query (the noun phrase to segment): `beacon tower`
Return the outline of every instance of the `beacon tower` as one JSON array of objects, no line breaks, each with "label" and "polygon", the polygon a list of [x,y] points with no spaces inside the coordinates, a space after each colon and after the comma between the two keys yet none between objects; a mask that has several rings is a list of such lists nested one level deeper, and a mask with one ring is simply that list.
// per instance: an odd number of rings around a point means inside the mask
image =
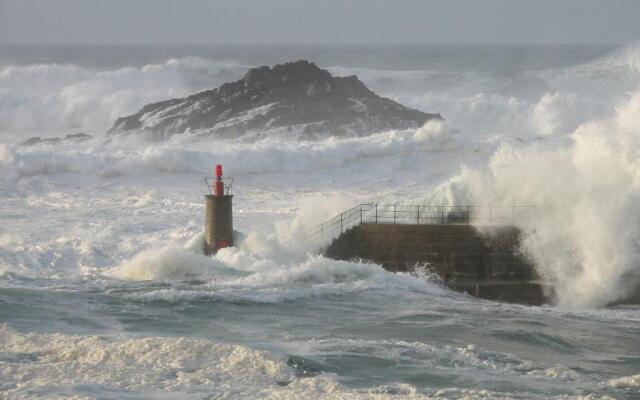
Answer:
[{"label": "beacon tower", "polygon": [[205,254],[210,255],[215,254],[219,249],[227,247],[233,246],[233,228],[232,205],[231,184],[225,185],[223,181],[223,176],[222,165],[218,164],[215,168],[215,179],[212,185],[207,180],[207,185],[211,194],[205,195],[205,202],[206,206],[205,215],[205,239],[204,250]]}]

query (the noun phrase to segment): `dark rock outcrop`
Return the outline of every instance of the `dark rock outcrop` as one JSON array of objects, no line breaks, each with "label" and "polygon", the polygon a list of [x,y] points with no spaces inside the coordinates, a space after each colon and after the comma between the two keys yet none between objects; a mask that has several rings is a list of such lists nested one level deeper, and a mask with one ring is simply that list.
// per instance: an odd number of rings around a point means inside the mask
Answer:
[{"label": "dark rock outcrop", "polygon": [[408,108],[392,100],[378,96],[366,87],[356,76],[334,77],[328,72],[307,61],[298,61],[274,66],[250,69],[241,80],[184,98],[174,99],[146,105],[136,114],[118,119],[109,131],[111,135],[134,132],[146,132],[156,139],[165,139],[175,134],[188,133],[226,138],[237,137],[250,132],[256,135],[281,132],[296,132],[308,138],[329,135],[363,135],[382,130],[416,128],[433,118],[442,118],[437,114],[430,114]]}]

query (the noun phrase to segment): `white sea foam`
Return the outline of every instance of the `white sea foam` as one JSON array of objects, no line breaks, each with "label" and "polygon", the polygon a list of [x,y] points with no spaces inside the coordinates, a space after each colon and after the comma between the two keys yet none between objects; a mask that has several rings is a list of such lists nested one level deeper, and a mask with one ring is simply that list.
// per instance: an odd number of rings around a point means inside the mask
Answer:
[{"label": "white sea foam", "polygon": [[[258,399],[267,398],[304,399],[463,399],[472,400],[517,398],[515,394],[479,389],[448,388],[439,390],[431,395],[421,394],[413,386],[406,383],[392,383],[361,389],[350,389],[338,383],[334,374],[322,374],[311,377],[299,377],[283,358],[264,351],[255,350],[242,345],[225,344],[198,338],[144,337],[133,338],[33,333],[21,333],[5,325],[0,325],[0,378],[0,393],[9,398],[52,399],[141,398],[235,398]],[[436,363],[441,360],[443,368],[461,367],[494,373],[497,367],[502,374],[517,376],[520,372],[516,360],[498,358],[492,362],[488,356],[473,348],[439,348],[419,343],[397,343],[407,351],[425,352]],[[370,352],[372,346],[385,350],[390,343],[355,342],[340,344],[320,343],[324,346],[347,346],[338,354],[359,354],[358,345]],[[601,396],[562,395],[549,397],[557,400],[605,399]],[[386,355],[394,361],[398,359],[398,353],[393,352]],[[617,380],[611,380],[611,385],[617,385]],[[384,358],[384,354],[374,353]]]},{"label": "white sea foam", "polygon": [[230,142],[183,144],[141,144],[136,141],[130,144],[105,145],[96,140],[86,144],[54,146],[49,145],[29,147],[6,145],[0,146],[0,176],[26,177],[47,174],[71,173],[96,175],[109,177],[123,175],[143,175],[151,173],[175,173],[194,172],[205,174],[210,170],[213,159],[224,164],[226,169],[239,173],[246,173],[286,171],[306,171],[321,167],[335,167],[364,160],[395,155],[414,154],[449,149],[455,146],[442,126],[428,127],[417,130],[381,132],[365,138],[338,138],[332,137],[319,141],[302,143],[276,139],[252,143]]},{"label": "white sea foam", "polygon": [[[568,147],[557,141],[526,147],[503,144],[493,156],[487,173],[466,168],[439,188],[427,201],[432,204],[509,204],[537,206],[536,218],[518,221],[526,231],[523,247],[535,260],[542,277],[556,284],[559,304],[574,306],[598,306],[621,299],[640,286],[640,275],[638,254],[640,231],[637,227],[640,219],[640,209],[635,206],[640,195],[638,166],[640,91],[607,96],[609,112],[590,111],[584,115],[566,111],[566,106],[580,100],[575,93],[561,92],[546,93],[536,105],[528,119],[541,135],[552,135],[558,132],[570,132],[575,125]],[[637,89],[640,80],[637,69],[637,47],[585,65],[567,69],[559,74],[572,81],[586,78],[598,82],[609,78],[627,83],[626,89]],[[610,82],[603,86],[615,92],[616,86]],[[549,71],[541,75],[558,74]]]},{"label": "white sea foam", "polygon": [[7,66],[0,68],[0,133],[11,132],[23,135],[27,133],[76,130],[104,132],[109,128],[116,118],[136,112],[147,103],[188,95],[198,91],[215,87],[228,80],[240,78],[247,67],[235,64],[216,62],[196,57],[187,57],[179,59],[171,59],[164,63],[147,65],[140,67],[126,67],[113,70],[97,70],[75,65],[49,64],[39,64],[19,66]]},{"label": "white sea foam", "polygon": [[[576,90],[587,80],[614,75],[615,81],[637,82],[636,48],[630,50],[584,66],[535,72],[540,79],[554,83],[532,96],[487,92],[485,82],[442,93],[450,107],[464,107],[476,117],[444,113],[448,123],[432,122],[417,130],[381,132],[365,138],[329,138],[312,142],[291,141],[281,138],[269,138],[255,143],[235,142],[206,143],[178,137],[166,144],[151,144],[132,138],[105,144],[102,138],[79,144],[23,146],[0,144],[0,182],[3,199],[18,215],[16,224],[35,211],[61,214],[50,222],[69,220],[73,226],[86,222],[74,215],[75,211],[89,212],[88,204],[104,201],[118,206],[104,205],[105,219],[113,220],[132,210],[131,218],[145,212],[165,212],[159,202],[184,214],[156,230],[156,222],[147,221],[144,230],[99,220],[81,229],[59,225],[27,243],[19,241],[30,235],[25,225],[15,231],[0,227],[3,263],[26,276],[64,276],[66,272],[97,273],[107,266],[120,265],[155,242],[175,247],[172,228],[185,227],[190,215],[195,218],[202,209],[174,193],[161,193],[143,184],[151,176],[174,181],[173,174],[208,175],[214,162],[222,162],[227,170],[244,177],[243,187],[264,190],[263,178],[277,172],[276,180],[306,199],[306,205],[287,201],[294,222],[277,223],[272,237],[251,233],[244,241],[244,250],[276,263],[303,262],[308,247],[296,242],[303,231],[361,201],[383,196],[395,200],[398,193],[417,196],[432,189],[429,185],[446,178],[461,160],[465,162],[507,140],[513,146],[504,146],[494,155],[490,172],[484,175],[467,168],[432,197],[433,202],[537,204],[547,217],[526,240],[527,248],[538,257],[545,278],[576,282],[565,298],[585,299],[585,304],[602,304],[617,297],[619,285],[633,269],[634,223],[633,200],[635,194],[634,147],[640,96],[635,94],[615,109],[609,104],[611,118],[581,126],[574,134],[571,149],[563,148],[564,142],[554,139],[591,117],[592,113],[572,112],[570,108],[589,109],[580,105],[583,100],[609,103],[622,93],[584,95]],[[70,65],[40,65],[3,67],[1,75],[4,96],[0,111],[11,114],[46,96],[59,100],[64,97],[55,93],[79,93],[84,86],[105,91],[89,90],[77,110],[65,115],[67,123],[25,123],[35,129],[51,126],[57,129],[79,123],[74,116],[87,107],[101,114],[105,110],[91,103],[124,89],[136,92],[137,103],[145,101],[149,87],[162,82],[149,96],[163,96],[215,85],[220,80],[243,74],[244,66],[189,57],[160,64],[104,71]],[[356,71],[366,81],[401,80],[426,82],[438,72]],[[526,149],[513,137],[519,137],[534,124],[536,134],[548,135],[540,147]],[[476,123],[494,124],[493,136],[478,138],[472,129],[456,133],[455,128]],[[172,275],[157,259],[156,270],[135,271],[150,280]],[[111,192],[111,185],[123,191],[130,185],[145,187],[131,196]],[[580,279],[568,279],[585,265],[605,265],[612,259],[610,267],[589,267]],[[264,193],[248,202],[247,211],[269,197]],[[18,130],[18,117],[9,117],[5,129]],[[84,194],[87,181],[100,193],[92,196]],[[623,228],[606,250],[602,244],[611,239],[613,230]],[[195,275],[209,269],[194,259]],[[74,109],[75,99],[56,108]],[[22,104],[10,99],[15,93],[26,99]],[[315,179],[331,184],[318,190]],[[478,81],[472,72],[463,82]],[[311,190],[318,201],[307,201]],[[592,291],[592,295],[575,294],[580,291]],[[40,115],[38,106],[28,112]],[[427,107],[426,111],[438,111],[439,107]],[[115,109],[107,105],[107,115]],[[514,119],[503,125],[501,119]]]},{"label": "white sea foam", "polygon": [[212,258],[192,252],[188,250],[168,248],[163,249],[151,249],[142,251],[132,259],[126,261],[118,267],[105,271],[105,275],[120,279],[133,281],[156,280],[172,280],[196,278],[201,279],[219,279],[234,273]]},{"label": "white sea foam", "polygon": [[[235,232],[235,247],[220,250],[213,258],[202,255],[204,235],[200,232],[187,241],[182,248],[173,245],[147,248],[123,260],[117,266],[91,271],[108,277],[126,281],[156,281],[177,282],[187,280],[196,280],[207,284],[191,288],[173,287],[130,294],[128,298],[145,301],[161,300],[170,301],[184,301],[209,298],[213,299],[272,303],[295,299],[381,290],[388,292],[399,292],[414,291],[429,295],[441,295],[447,292],[436,284],[418,276],[391,273],[374,264],[333,260],[306,252],[308,242],[288,241],[283,245],[276,237],[265,238],[253,233],[247,235]],[[318,201],[312,198],[308,204],[303,204],[301,211],[289,224],[289,229],[282,223],[281,229],[290,231],[298,229],[299,225],[309,226],[308,217],[313,222],[317,216]]]},{"label": "white sea foam", "polygon": [[[395,71],[358,68],[330,68],[337,75],[356,74],[375,91],[409,106],[429,112],[439,112],[465,134],[491,136],[516,135],[520,136],[570,133],[585,119],[606,114],[611,101],[620,97],[637,78],[631,71],[637,71],[637,47],[632,46],[586,65],[543,71],[525,71],[515,76],[467,71]],[[4,66],[0,68],[0,134],[22,137],[28,134],[49,135],[53,133],[83,131],[96,134],[104,133],[117,118],[136,112],[144,105],[156,101],[185,96],[202,90],[215,88],[223,83],[240,78],[250,66],[231,62],[217,61],[191,56],[138,67],[124,67],[116,69],[98,69],[69,64],[41,64]],[[598,93],[592,91],[593,82],[598,82]]]},{"label": "white sea foam", "polygon": [[168,338],[152,337],[131,339],[93,336],[72,336],[60,334],[22,334],[4,325],[0,325],[0,350],[3,354],[0,372],[3,382],[0,389],[4,394],[13,398],[38,398],[59,399],[73,397],[87,399],[100,398],[117,394],[127,397],[141,395],[157,398],[200,398],[204,395],[210,398],[290,398],[377,399],[396,398],[396,393],[412,400],[429,398],[418,394],[412,386],[405,384],[393,384],[369,389],[351,390],[344,388],[330,375],[322,375],[310,378],[297,378],[294,371],[280,358],[263,351],[257,351],[244,346],[217,343],[209,340],[190,338]]},{"label": "white sea foam", "polygon": [[0,391],[11,398],[67,398],[69,389],[75,387],[78,394],[84,398],[100,398],[113,391],[125,396],[135,393],[144,393],[151,397],[181,394],[191,397],[198,393],[206,393],[225,398],[262,396],[295,380],[293,372],[281,359],[265,352],[253,350],[243,346],[222,344],[203,339],[154,337],[134,339],[116,338],[106,338],[95,336],[71,336],[59,334],[22,334],[2,324],[0,328],[0,351],[2,355],[0,374],[2,381]]},{"label": "white sea foam", "polygon": [[578,306],[600,306],[622,298],[640,286],[640,223],[640,209],[637,205],[640,199],[639,133],[640,129],[640,92],[634,92],[628,100],[619,104],[612,119],[591,122],[581,125],[572,135],[573,144],[570,148],[550,149],[539,146],[518,149],[511,146],[502,146],[492,157],[489,172],[485,173],[466,169],[440,188],[429,202],[444,204],[512,204],[537,206],[536,217],[518,222],[525,228],[524,248],[534,259],[542,277],[557,284],[559,304]]},{"label": "white sea foam", "polygon": [[309,198],[299,202],[299,207],[292,221],[283,221],[279,222],[275,225],[276,233],[276,237],[280,243],[284,243],[289,251],[316,251],[325,246],[335,237],[340,234],[340,230],[335,230],[326,235],[318,232],[312,237],[306,236],[312,229],[336,216],[338,211],[348,210],[354,206],[352,199],[342,194],[337,193],[326,196],[320,196],[313,198]]},{"label": "white sea foam", "polygon": [[638,46],[630,46],[585,64],[566,67],[498,74],[492,72],[470,71],[419,71],[392,71],[355,68],[332,68],[333,72],[342,75],[356,74],[375,91],[411,107],[423,110],[440,112],[450,124],[459,129],[463,135],[476,137],[481,136],[488,140],[502,140],[515,136],[519,138],[543,137],[569,135],[581,124],[590,119],[610,117],[611,113],[611,104],[623,98],[628,90],[638,84]]},{"label": "white sea foam", "polygon": [[262,257],[241,249],[231,248],[221,250],[213,259],[184,249],[146,249],[120,265],[102,272],[105,276],[131,281],[162,281],[199,280],[207,284],[189,289],[179,288],[166,288],[127,295],[131,299],[146,301],[162,300],[167,301],[186,301],[200,299],[217,299],[229,301],[245,301],[265,303],[275,303],[294,299],[354,293],[376,290],[383,290],[390,293],[396,291],[400,292],[415,291],[425,294],[441,295],[447,292],[437,285],[415,276],[387,272],[377,265],[357,262],[336,261],[317,255],[295,256],[287,261],[281,252],[277,260]]},{"label": "white sea foam", "polygon": [[640,374],[636,375],[628,376],[612,379],[606,382],[609,385],[618,388],[640,388]]},{"label": "white sea foam", "polygon": [[[143,67],[101,70],[65,64],[0,68],[0,220],[0,284],[9,302],[9,321],[21,330],[0,326],[0,398],[284,398],[387,399],[391,398],[482,399],[556,398],[593,400],[637,390],[638,378],[628,365],[622,377],[610,377],[606,366],[590,358],[600,341],[584,337],[586,348],[566,334],[566,327],[588,327],[591,335],[619,332],[622,346],[603,359],[630,355],[638,319],[638,308],[588,310],[508,305],[482,301],[446,290],[422,277],[390,273],[371,263],[335,261],[306,253],[313,250],[298,239],[308,228],[362,201],[422,198],[464,163],[470,165],[429,198],[432,203],[537,204],[540,218],[522,222],[526,248],[538,261],[545,278],[561,283],[561,304],[594,307],[616,298],[633,279],[638,232],[638,143],[640,96],[634,93],[619,102],[637,83],[637,58],[632,51],[576,68],[530,72],[515,78],[469,73],[375,71],[358,73],[376,92],[430,112],[442,112],[447,124],[432,123],[418,130],[378,133],[366,138],[330,138],[309,142],[270,136],[256,143],[232,141],[212,143],[181,135],[162,145],[131,137],[105,143],[101,134],[117,116],[135,111],[146,102],[192,93],[242,76],[245,67],[189,58]],[[229,344],[186,337],[154,337],[177,333],[144,321],[148,310],[180,314],[184,304],[204,298],[214,311],[242,305],[248,319],[268,309],[280,310],[282,326],[301,325],[285,313],[291,304],[335,304],[342,298],[361,305],[385,304],[371,314],[354,311],[353,332],[315,325],[291,333],[285,329],[258,342],[262,349],[270,341],[291,351],[259,352],[236,342],[252,339],[228,336]],[[212,258],[202,256],[202,177],[218,161],[236,178],[234,226],[250,232]],[[572,358],[586,354],[589,372],[556,364],[558,358],[540,350],[549,346],[503,339],[498,334],[528,328],[556,336],[580,350]],[[431,381],[441,373],[451,387],[436,389],[395,382],[379,384],[374,363],[340,364],[368,356],[395,367],[393,373],[413,364],[418,366],[400,378]],[[306,350],[340,366],[342,373],[300,378],[279,353],[305,356]],[[76,144],[16,146],[28,134],[46,135],[83,129],[99,138]],[[34,326],[33,331],[118,329],[148,332],[109,337],[24,332]],[[370,386],[352,390],[339,382],[359,379],[358,373],[371,378]],[[237,324],[230,316],[229,330],[262,330],[265,326]],[[54,315],[40,326],[25,309]],[[114,304],[142,320],[113,317]],[[187,335],[209,335],[208,327],[184,327]],[[394,312],[371,334],[376,314]],[[475,170],[499,146],[486,172]],[[484,318],[490,313],[504,324],[493,326]],[[394,300],[403,296],[410,300],[393,309]],[[422,324],[446,337],[422,332]],[[188,311],[179,320],[201,319]],[[530,353],[536,362],[517,358]],[[502,354],[509,347],[516,355]]]}]

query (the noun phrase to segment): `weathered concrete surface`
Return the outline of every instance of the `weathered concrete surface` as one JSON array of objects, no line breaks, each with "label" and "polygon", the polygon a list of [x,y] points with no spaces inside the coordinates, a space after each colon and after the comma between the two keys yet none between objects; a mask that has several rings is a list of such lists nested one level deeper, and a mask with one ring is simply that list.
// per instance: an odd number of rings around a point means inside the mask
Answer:
[{"label": "weathered concrete surface", "polygon": [[218,244],[224,240],[229,246],[233,246],[233,228],[232,195],[217,196],[209,195],[205,195],[205,238],[204,251],[206,255],[214,254],[219,247]]},{"label": "weathered concrete surface", "polygon": [[475,296],[494,300],[509,301],[530,304],[541,304],[549,300],[545,295],[545,287],[538,282],[533,263],[520,252],[520,231],[514,226],[496,226],[486,227],[479,230],[470,225],[416,225],[368,224],[364,223],[348,230],[335,240],[324,252],[326,256],[336,259],[348,260],[359,259],[372,261],[391,271],[411,271],[418,265],[426,264],[445,281],[448,286],[455,290],[463,291]]}]

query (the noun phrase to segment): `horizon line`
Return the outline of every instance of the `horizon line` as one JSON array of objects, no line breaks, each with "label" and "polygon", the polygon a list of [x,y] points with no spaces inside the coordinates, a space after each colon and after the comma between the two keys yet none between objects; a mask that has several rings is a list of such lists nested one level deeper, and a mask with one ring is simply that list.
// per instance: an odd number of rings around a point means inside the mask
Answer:
[{"label": "horizon line", "polygon": [[130,43],[116,42],[111,43],[107,42],[63,42],[0,42],[0,46],[194,46],[247,47],[274,47],[278,46],[287,47],[300,47],[306,46],[313,47],[334,46],[338,47],[342,46],[346,47],[357,46],[423,46],[427,45],[438,46],[512,46],[619,46],[630,45],[639,41],[640,39],[618,42],[603,42],[599,43],[577,42],[557,42],[553,43],[547,42],[387,42],[346,42],[342,43],[328,42],[292,43],[282,42],[262,43],[258,42],[252,43],[202,43],[184,42],[166,43],[134,42]]}]

